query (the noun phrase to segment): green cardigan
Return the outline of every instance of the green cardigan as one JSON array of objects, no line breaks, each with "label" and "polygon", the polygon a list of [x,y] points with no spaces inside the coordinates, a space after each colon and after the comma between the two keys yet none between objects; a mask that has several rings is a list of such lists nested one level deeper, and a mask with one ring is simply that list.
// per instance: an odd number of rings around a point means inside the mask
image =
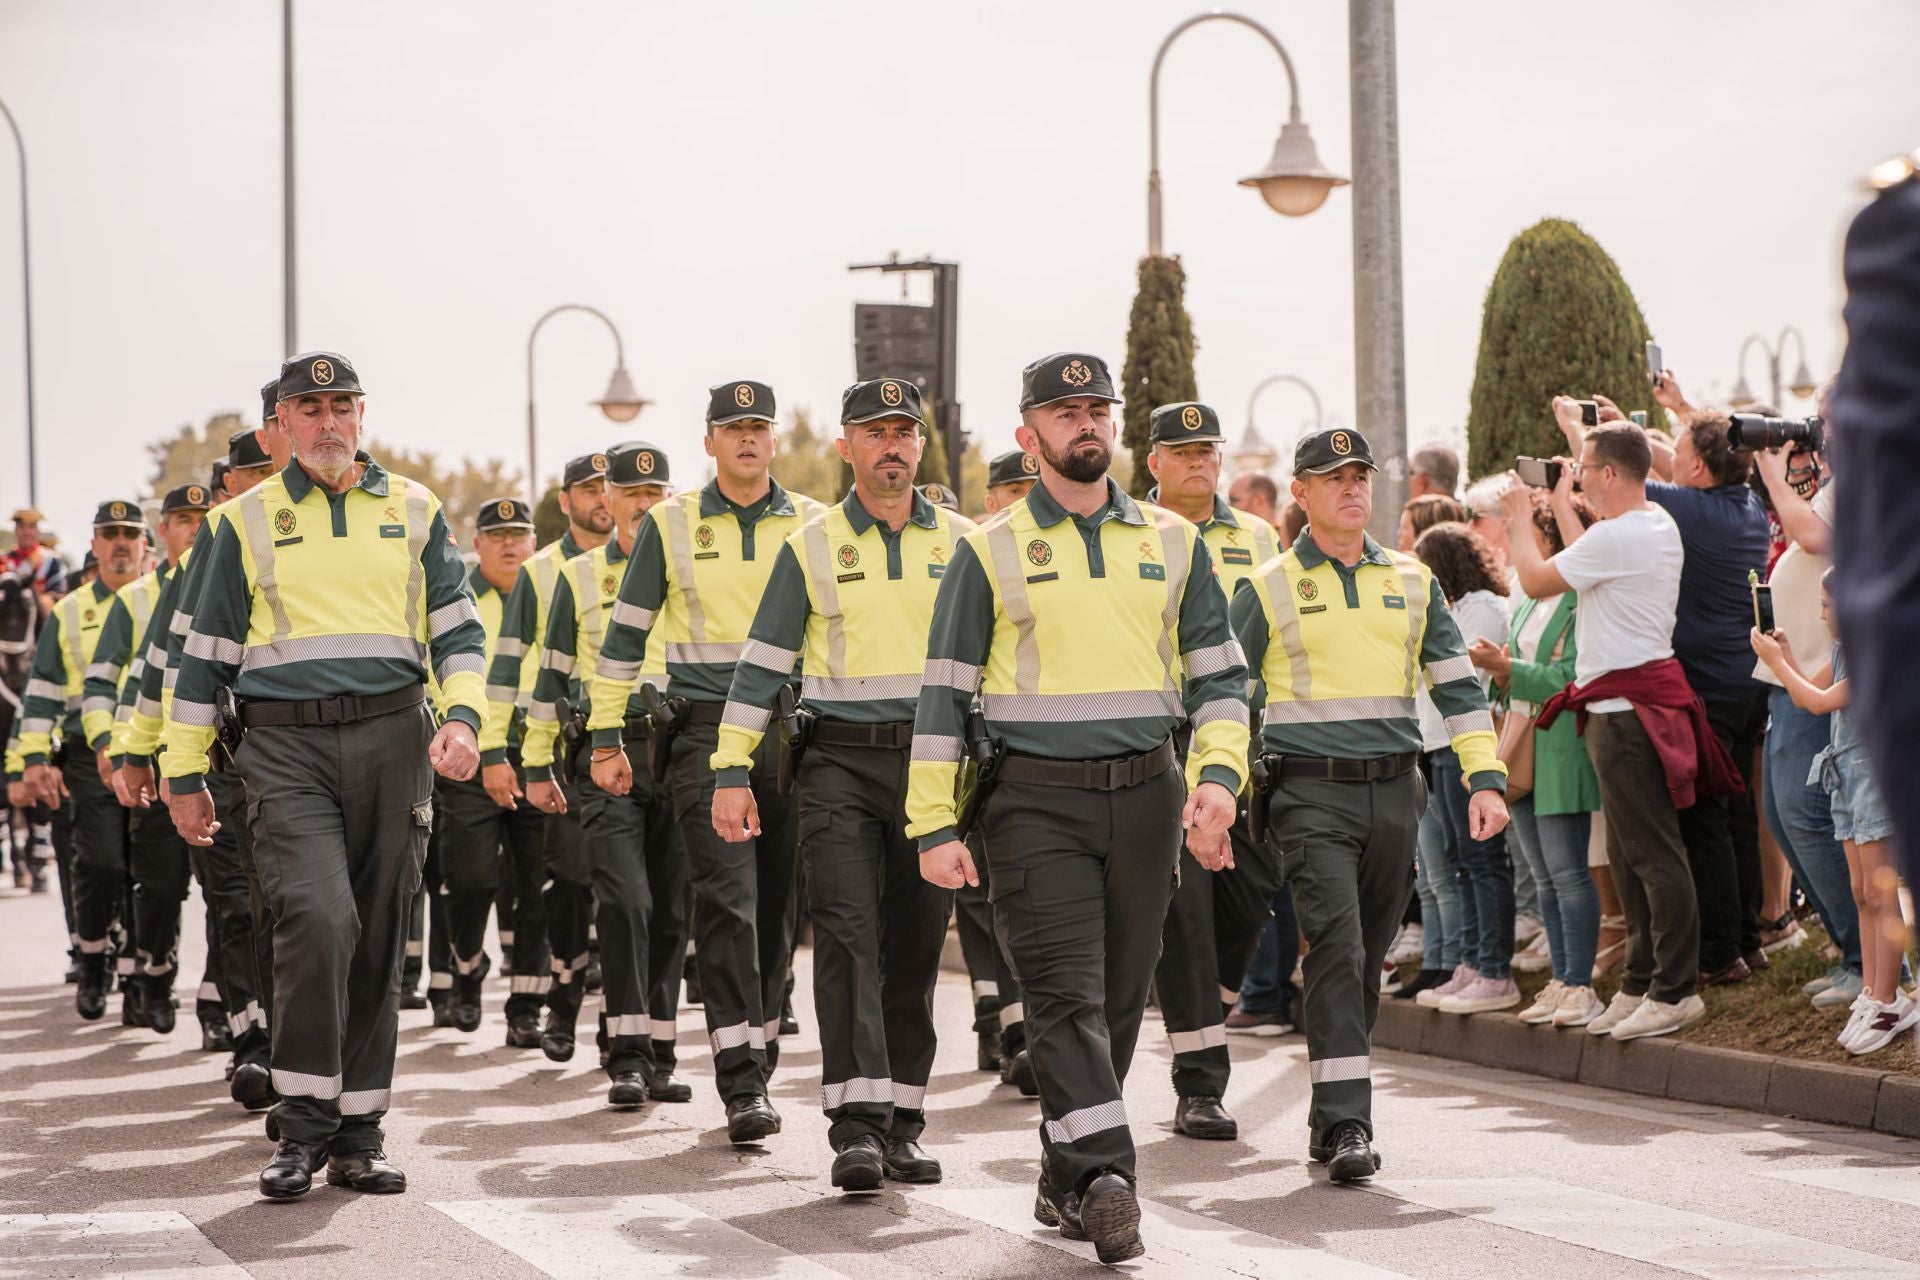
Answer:
[{"label": "green cardigan", "polygon": [[[1519,637],[1538,601],[1526,599],[1512,617],[1509,642],[1513,657],[1508,695],[1538,707],[1573,681],[1576,662],[1574,619],[1577,601],[1576,592],[1564,592],[1540,639],[1535,653],[1522,655]],[[1535,787],[1532,796],[1537,816],[1599,811],[1601,804],[1597,781],[1584,741],[1577,735],[1576,716],[1562,716],[1550,731],[1536,731]],[[1548,661],[1564,635],[1565,643],[1558,661]]]}]

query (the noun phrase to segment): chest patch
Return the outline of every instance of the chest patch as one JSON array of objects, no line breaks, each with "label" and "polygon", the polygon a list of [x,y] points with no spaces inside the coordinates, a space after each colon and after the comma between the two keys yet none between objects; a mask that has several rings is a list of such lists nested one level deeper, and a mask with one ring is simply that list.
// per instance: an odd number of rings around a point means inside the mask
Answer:
[{"label": "chest patch", "polygon": [[1053,552],[1049,543],[1037,539],[1030,542],[1025,549],[1025,553],[1030,562],[1036,566],[1044,567],[1050,563],[1053,557]]},{"label": "chest patch", "polygon": [[281,508],[276,513],[274,519],[274,527],[277,532],[284,536],[292,533],[296,527],[297,522],[295,514],[290,508]]},{"label": "chest patch", "polygon": [[1139,574],[1141,578],[1158,581],[1165,581],[1165,567],[1157,563],[1144,562],[1139,565]]},{"label": "chest patch", "polygon": [[713,547],[715,543],[715,534],[713,529],[710,525],[702,524],[695,530],[694,539],[697,546],[704,550]]},{"label": "chest patch", "polygon": [[406,526],[399,524],[384,524],[379,527],[379,535],[383,538],[404,538],[406,534]]},{"label": "chest patch", "polygon": [[1403,610],[1407,607],[1405,597],[1398,595],[1385,595],[1382,601],[1384,607],[1390,609],[1398,609]]},{"label": "chest patch", "polygon": [[1316,581],[1310,578],[1301,578],[1296,583],[1296,593],[1302,601],[1312,601],[1316,599],[1319,593],[1318,585]]}]

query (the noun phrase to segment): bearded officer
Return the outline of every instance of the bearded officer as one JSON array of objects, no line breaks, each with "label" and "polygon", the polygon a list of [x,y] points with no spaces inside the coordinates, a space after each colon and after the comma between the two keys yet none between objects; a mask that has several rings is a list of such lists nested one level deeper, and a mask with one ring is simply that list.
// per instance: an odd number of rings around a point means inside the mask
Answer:
[{"label": "bearded officer", "polygon": [[[405,1175],[385,1159],[380,1121],[389,1106],[408,904],[418,886],[432,814],[432,774],[464,780],[478,767],[477,736],[484,714],[484,633],[440,502],[423,485],[393,475],[356,449],[364,420],[363,390],[351,363],[331,352],[291,357],[281,369],[278,413],[294,440],[295,464],[240,498],[212,541],[168,719],[162,763],[175,822],[190,844],[210,845],[216,823],[205,775],[225,692],[231,687],[246,736],[234,758],[247,788],[255,857],[274,922],[276,999],[300,1015],[274,1020],[272,1062],[280,1145],[260,1179],[262,1193],[274,1199],[302,1195],[323,1163],[330,1183],[370,1192],[404,1191]],[[431,671],[445,694],[448,721],[435,732],[423,688]]]},{"label": "bearded officer", "polygon": [[[1039,457],[1040,481],[1023,501],[960,540],[936,601],[914,739],[908,830],[920,843],[923,875],[949,889],[979,878],[956,832],[955,794],[969,706],[978,691],[989,735],[1006,752],[983,817],[996,927],[1020,980],[1041,1102],[1043,1165],[1035,1216],[1070,1238],[1090,1238],[1106,1264],[1140,1255],[1134,1151],[1121,1094],[1152,975],[1154,951],[1173,889],[1183,826],[1217,863],[1247,766],[1246,671],[1206,545],[1185,519],[1126,497],[1107,476],[1114,436],[1112,380],[1095,356],[1064,352],[1035,362],[1023,372],[1021,446]],[[1194,725],[1185,786],[1176,768],[1172,731],[1184,720]]]},{"label": "bearded officer", "polygon": [[1506,826],[1505,778],[1484,693],[1432,572],[1414,557],[1382,548],[1366,533],[1375,467],[1367,441],[1358,431],[1339,429],[1310,434],[1296,448],[1291,495],[1307,513],[1308,527],[1288,550],[1256,571],[1232,602],[1233,627],[1266,694],[1261,746],[1269,779],[1267,839],[1292,890],[1301,933],[1311,944],[1302,966],[1311,1094],[1309,1156],[1337,1183],[1369,1178],[1383,1163],[1372,1148],[1370,1037],[1378,1009],[1381,966],[1405,907],[1426,789],[1415,768],[1422,740],[1414,708],[1417,683],[1424,675],[1471,785],[1470,834],[1487,840]]},{"label": "bearded officer", "polygon": [[843,394],[838,452],[851,465],[855,485],[845,500],[788,537],[778,553],[733,681],[711,763],[717,778],[711,812],[712,829],[727,842],[745,842],[762,830],[751,775],[776,697],[800,663],[803,706],[814,718],[798,771],[798,842],[814,935],[814,989],[823,1050],[822,1106],[830,1122],[831,1184],[848,1192],[877,1191],[885,1178],[912,1183],[937,1182],[942,1168],[919,1145],[935,1045],[932,1001],[952,897],[923,878],[903,819],[913,723],[934,599],[957,537],[973,529],[972,522],[933,504],[934,484],[916,494],[911,481],[925,447],[918,389],[903,379],[878,379],[853,385]]}]

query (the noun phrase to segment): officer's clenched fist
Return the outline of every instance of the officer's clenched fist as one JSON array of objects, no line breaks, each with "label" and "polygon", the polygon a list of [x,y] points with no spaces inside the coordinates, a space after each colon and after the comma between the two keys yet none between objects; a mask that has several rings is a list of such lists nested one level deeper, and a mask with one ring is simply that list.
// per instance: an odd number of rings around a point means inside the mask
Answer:
[{"label": "officer's clenched fist", "polygon": [[919,854],[922,878],[941,888],[958,889],[964,886],[976,888],[979,884],[978,874],[970,854],[963,842],[951,840]]}]

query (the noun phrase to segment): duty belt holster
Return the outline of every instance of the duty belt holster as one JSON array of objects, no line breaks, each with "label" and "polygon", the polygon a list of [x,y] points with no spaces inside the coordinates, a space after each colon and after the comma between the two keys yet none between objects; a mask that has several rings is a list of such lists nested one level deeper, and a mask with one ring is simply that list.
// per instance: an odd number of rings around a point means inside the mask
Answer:
[{"label": "duty belt holster", "polygon": [[1253,758],[1250,765],[1250,782],[1247,818],[1249,833],[1255,846],[1259,847],[1265,844],[1269,821],[1270,802],[1278,777],[1278,757],[1264,754]]},{"label": "duty belt holster", "polygon": [[666,698],[650,681],[640,684],[638,693],[645,711],[646,727],[646,763],[649,774],[657,784],[666,778],[672,743],[688,722],[688,701],[683,697]]},{"label": "duty belt holster", "polygon": [[779,795],[791,795],[795,787],[801,762],[812,739],[818,717],[816,713],[800,705],[798,695],[792,684],[782,684],[775,697],[773,712],[777,723],[776,790]]},{"label": "duty belt holster", "polygon": [[1005,740],[991,738],[983,711],[975,708],[967,716],[965,737],[966,757],[960,773],[957,806],[956,837],[964,842],[978,824],[998,784],[1006,755]]},{"label": "duty belt holster", "polygon": [[245,733],[237,701],[231,687],[220,687],[215,694],[216,740],[220,749],[209,753],[210,767],[215,771],[225,773],[231,771],[234,757]]}]

